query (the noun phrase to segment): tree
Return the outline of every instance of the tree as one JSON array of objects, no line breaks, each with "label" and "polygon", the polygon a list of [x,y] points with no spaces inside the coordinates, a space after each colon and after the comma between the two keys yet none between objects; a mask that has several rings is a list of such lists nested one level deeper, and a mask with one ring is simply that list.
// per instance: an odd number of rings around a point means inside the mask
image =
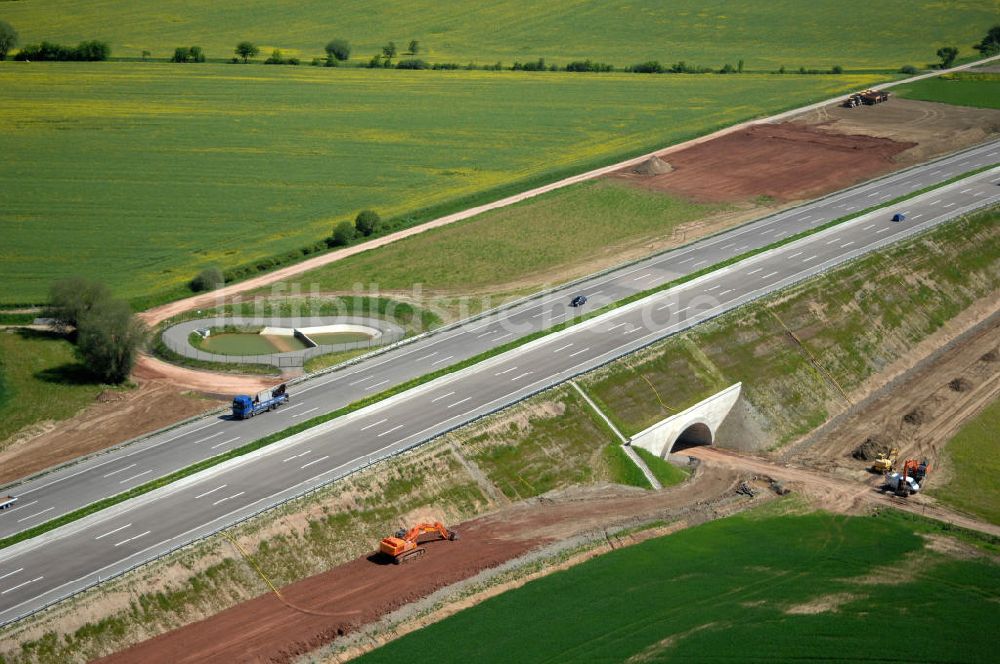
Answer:
[{"label": "tree", "polygon": [[189,283],[189,287],[193,292],[198,292],[214,290],[225,284],[225,278],[220,268],[213,266],[201,270]]},{"label": "tree", "polygon": [[46,316],[56,320],[58,325],[63,328],[78,327],[80,321],[92,308],[112,298],[110,290],[102,283],[93,281],[77,276],[58,281],[51,285],[50,292],[49,304],[45,311]]},{"label": "tree", "polygon": [[240,57],[241,57],[244,63],[248,62],[249,58],[253,57],[259,54],[259,48],[255,46],[252,42],[247,41],[238,42],[234,52]]},{"label": "tree", "polygon": [[103,61],[107,60],[111,52],[109,43],[95,40],[81,42],[78,46],[72,59],[86,61]]},{"label": "tree", "polygon": [[355,225],[357,232],[364,236],[370,236],[377,230],[381,222],[381,218],[379,214],[373,210],[367,209],[362,211],[356,216]]},{"label": "tree", "polygon": [[416,55],[420,48],[418,40],[410,40],[408,47],[408,53],[412,55]]},{"label": "tree", "polygon": [[941,60],[941,68],[944,69],[950,68],[954,62],[958,54],[958,49],[955,47],[945,47],[938,49],[936,54]]},{"label": "tree", "polygon": [[390,60],[396,56],[397,52],[397,48],[394,42],[390,41],[386,45],[382,47],[382,52],[386,59]]},{"label": "tree", "polygon": [[148,60],[146,59],[151,56],[151,52],[147,50],[143,50],[142,53],[142,57],[143,61],[144,61]]},{"label": "tree", "polygon": [[335,227],[332,238],[333,246],[347,246],[355,238],[356,234],[355,226],[350,221],[343,221]]},{"label": "tree", "polygon": [[105,299],[96,304],[85,313],[79,320],[77,340],[77,354],[89,370],[108,383],[120,383],[127,379],[132,369],[139,348],[146,339],[148,328],[134,316],[127,302],[114,299]]},{"label": "tree", "polygon": [[201,63],[205,63],[205,56],[201,47],[197,46],[191,46],[189,49],[189,60],[192,62]]},{"label": "tree", "polygon": [[[1000,25],[996,25],[991,28],[981,42],[973,47],[980,52],[983,57],[987,57],[1000,54]],[[0,59],[2,59],[2,53],[0,53]]]},{"label": "tree", "polygon": [[10,49],[16,47],[18,43],[19,37],[15,29],[6,21],[0,20],[0,61],[5,60]]},{"label": "tree", "polygon": [[744,69],[744,62],[743,58],[738,60],[737,69],[737,73],[738,73],[742,74]]},{"label": "tree", "polygon": [[349,43],[347,40],[336,38],[327,43],[325,50],[329,59],[335,59],[341,61],[345,61],[349,59],[351,48]]}]

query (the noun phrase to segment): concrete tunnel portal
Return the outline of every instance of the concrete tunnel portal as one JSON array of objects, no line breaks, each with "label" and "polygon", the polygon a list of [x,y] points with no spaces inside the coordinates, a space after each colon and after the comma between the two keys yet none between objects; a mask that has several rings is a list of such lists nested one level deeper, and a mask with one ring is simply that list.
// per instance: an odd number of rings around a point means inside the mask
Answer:
[{"label": "concrete tunnel portal", "polygon": [[666,458],[673,450],[715,444],[715,434],[728,414],[739,398],[741,383],[737,383],[694,405],[682,412],[667,418],[631,437],[630,444],[644,449],[661,458]]},{"label": "concrete tunnel portal", "polygon": [[702,422],[695,422],[686,427],[677,437],[673,443],[668,449],[675,450],[683,449],[696,446],[709,445],[713,444],[713,434],[708,425]]}]

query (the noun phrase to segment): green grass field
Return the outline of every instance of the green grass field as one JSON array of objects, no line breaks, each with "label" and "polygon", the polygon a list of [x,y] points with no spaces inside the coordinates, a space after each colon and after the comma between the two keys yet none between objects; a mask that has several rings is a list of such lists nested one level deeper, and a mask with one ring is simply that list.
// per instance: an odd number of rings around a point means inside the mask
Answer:
[{"label": "green grass field", "polygon": [[50,281],[76,272],[102,279],[125,297],[186,293],[184,284],[207,263],[228,267],[299,249],[329,235],[333,224],[371,206],[386,216],[420,214],[420,210],[461,199],[489,196],[703,133],[744,119],[873,83],[874,76],[667,76],[540,74],[377,71],[206,65],[191,67],[136,63],[6,63],[0,65],[0,89],[4,90],[4,129],[0,136],[0,216],[0,304],[44,300]]},{"label": "green grass field", "polygon": [[678,225],[725,210],[726,206],[697,204],[608,181],[593,181],[575,185],[438,229],[302,274],[297,280],[304,284],[318,283],[321,290],[349,291],[355,283],[376,284],[383,290],[410,289],[415,283],[432,292],[448,291],[456,293],[533,291],[551,279],[566,280],[590,270],[588,263],[618,249],[643,243],[651,238],[667,236]]},{"label": "green grass field", "polygon": [[965,424],[955,437],[946,445],[945,452],[954,475],[946,485],[939,487],[931,486],[931,493],[937,498],[958,508],[977,515],[995,524],[1000,524],[1000,486],[996,479],[1000,474],[1000,457],[997,453],[997,434],[1000,430],[1000,400],[996,400],[972,420]]},{"label": "green grass field", "polygon": [[[414,652],[433,652],[436,662],[564,662],[757,661],[762,662],[845,661],[978,662],[992,661],[1000,614],[990,608],[1000,599],[1000,566],[986,558],[972,559],[945,556],[926,549],[912,522],[891,512],[875,517],[845,517],[821,513],[775,516],[766,508],[614,551],[507,592],[398,639],[358,659],[362,663],[397,662]],[[924,635],[929,638],[905,639],[897,635]]]},{"label": "green grass field", "polygon": [[889,68],[931,62],[938,47],[953,45],[967,53],[997,19],[996,3],[988,0],[955,0],[945,3],[922,0],[822,0],[811,2],[780,0],[764,3],[735,3],[722,0],[642,0],[581,3],[570,0],[552,0],[543,6],[521,0],[471,4],[454,0],[389,0],[376,4],[354,0],[339,2],[272,0],[245,0],[237,6],[182,0],[92,0],[84,4],[68,0],[27,0],[0,3],[0,18],[8,21],[20,32],[23,43],[51,40],[73,43],[96,38],[110,41],[115,56],[139,57],[144,49],[159,58],[169,57],[177,46],[201,45],[209,58],[231,58],[236,42],[247,39],[260,45],[265,58],[275,46],[306,58],[323,55],[323,46],[334,37],[345,37],[353,44],[353,59],[367,60],[391,39],[403,50],[412,38],[424,45],[420,56],[436,61],[492,63],[542,58],[560,63],[590,57],[623,66],[651,59],[672,62],[680,60],[718,67],[744,58],[747,68],[762,69],[844,66],[850,68]]},{"label": "green grass field", "polygon": [[898,87],[894,90],[894,94],[909,98],[927,101],[934,101],[965,106],[1000,109],[1000,73],[969,73],[964,72],[938,78],[926,79]]},{"label": "green grass field", "polygon": [[0,445],[23,427],[43,421],[66,419],[94,400],[102,388],[75,358],[72,345],[67,341],[54,335],[27,330],[15,331],[0,330]]}]

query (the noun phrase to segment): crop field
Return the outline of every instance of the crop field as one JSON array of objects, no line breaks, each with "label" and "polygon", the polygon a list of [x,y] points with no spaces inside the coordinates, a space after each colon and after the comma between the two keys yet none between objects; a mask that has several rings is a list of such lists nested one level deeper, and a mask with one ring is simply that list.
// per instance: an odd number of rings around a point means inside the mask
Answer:
[{"label": "crop field", "polygon": [[906,63],[918,65],[932,61],[938,47],[956,45],[966,52],[996,20],[996,3],[988,0],[955,0],[945,3],[922,0],[837,0],[734,3],[723,0],[642,0],[581,3],[570,0],[552,0],[543,6],[522,0],[472,4],[455,0],[388,0],[376,4],[355,0],[333,3],[319,1],[246,0],[237,6],[182,0],[93,0],[84,4],[70,0],[27,0],[0,4],[0,17],[18,28],[24,44],[45,39],[71,43],[96,38],[111,41],[114,56],[138,57],[147,49],[157,58],[169,57],[176,46],[201,45],[209,58],[230,58],[237,41],[248,39],[260,45],[266,57],[275,46],[306,58],[323,55],[323,45],[336,36],[352,42],[354,59],[367,60],[391,39],[403,50],[412,38],[424,47],[418,55],[438,62],[487,63],[543,58],[562,63],[587,57],[623,66],[651,59],[672,62],[680,60],[717,67],[744,59],[748,68],[759,69],[833,67],[895,69]]},{"label": "crop field", "polygon": [[[922,525],[890,512],[874,517],[847,517],[821,513],[774,516],[765,508],[617,550],[529,583],[403,637],[357,660],[364,663],[396,662],[415,652],[434,652],[436,661],[450,662],[788,661],[871,661],[874,651],[899,654],[906,662],[979,662],[992,660],[1000,615],[990,608],[1000,599],[1000,566],[986,557],[972,559],[932,552],[914,530]],[[884,639],[888,634],[933,634],[917,643]]]},{"label": "crop field", "polygon": [[953,476],[947,484],[933,490],[933,496],[958,508],[975,514],[995,524],[1000,523],[1000,485],[996,480],[1000,471],[1000,457],[997,453],[997,433],[1000,429],[1000,400],[997,400],[964,426],[944,449]]},{"label": "crop field", "polygon": [[415,213],[427,207],[581,169],[713,130],[737,121],[873,83],[875,76],[667,76],[543,74],[380,71],[214,65],[186,67],[144,63],[6,63],[0,65],[0,89],[4,90],[4,129],[0,136],[0,218],[0,304],[44,300],[50,281],[75,273],[102,279],[125,297],[179,292],[199,268],[209,263],[228,267],[308,247],[329,234],[335,221],[352,218],[360,208],[373,207],[386,216]]},{"label": "crop field", "polygon": [[1000,73],[991,72],[985,73],[971,73],[964,72],[941,77],[923,80],[895,88],[894,93],[913,99],[941,102],[956,105],[1000,109]]}]

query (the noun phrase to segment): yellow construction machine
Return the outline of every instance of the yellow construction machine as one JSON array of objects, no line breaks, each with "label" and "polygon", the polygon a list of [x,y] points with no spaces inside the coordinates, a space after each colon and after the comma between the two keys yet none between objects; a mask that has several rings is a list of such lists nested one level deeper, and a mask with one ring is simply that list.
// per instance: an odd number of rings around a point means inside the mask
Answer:
[{"label": "yellow construction machine", "polygon": [[888,453],[880,452],[877,456],[871,467],[871,472],[876,473],[883,474],[891,472],[898,456],[899,452],[898,448],[892,448]]},{"label": "yellow construction machine", "polygon": [[421,556],[425,553],[425,549],[419,545],[428,539],[423,539],[428,535],[441,539],[453,541],[458,539],[458,533],[452,530],[448,530],[444,525],[439,522],[433,523],[421,523],[408,530],[402,529],[396,533],[395,537],[387,537],[382,539],[380,543],[380,552],[384,555],[392,558],[393,563],[400,564]]}]

